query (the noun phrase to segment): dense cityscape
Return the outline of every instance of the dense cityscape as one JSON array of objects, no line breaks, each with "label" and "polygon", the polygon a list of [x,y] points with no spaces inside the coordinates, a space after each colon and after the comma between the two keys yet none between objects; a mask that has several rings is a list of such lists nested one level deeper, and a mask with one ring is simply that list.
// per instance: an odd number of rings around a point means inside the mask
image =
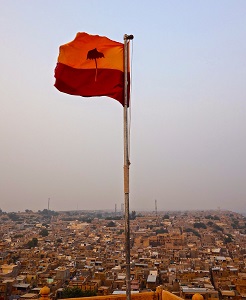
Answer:
[{"label": "dense cityscape", "polygon": [[[0,209],[0,221],[1,225],[0,234],[0,300],[29,299],[39,299],[41,287],[46,286],[50,288],[49,299],[55,299],[88,296],[101,296],[124,293],[126,289],[124,217],[122,211],[76,211],[58,212],[47,209],[36,212],[27,209],[22,212],[4,212]],[[185,299],[191,299],[195,293],[199,293],[206,299],[246,299],[246,219],[242,214],[217,209],[213,211],[139,212],[134,211],[130,212],[131,258],[131,293],[141,293],[156,290],[159,286],[175,295]]]}]

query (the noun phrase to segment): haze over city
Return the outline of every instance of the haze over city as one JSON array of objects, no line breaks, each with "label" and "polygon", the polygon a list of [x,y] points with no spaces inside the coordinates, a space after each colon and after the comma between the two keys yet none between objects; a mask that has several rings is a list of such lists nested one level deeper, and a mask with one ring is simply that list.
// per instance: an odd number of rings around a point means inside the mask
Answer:
[{"label": "haze over city", "polygon": [[1,95],[0,128],[1,153],[0,158],[0,208],[4,211],[42,210],[46,207],[49,198],[51,210],[71,210],[114,209],[116,203],[118,210],[124,201],[123,186],[123,108],[117,101],[106,97],[84,98],[60,93],[54,86],[54,72],[60,46],[73,40],[78,32],[101,35],[122,43],[124,33],[134,35],[131,52],[132,68],[130,167],[130,210],[155,210],[155,199],[158,204],[158,210],[175,210],[222,209],[245,213],[246,187],[245,183],[246,173],[246,88],[245,84],[246,72],[246,18],[246,1],[240,1],[135,1],[35,1],[11,0],[1,1],[0,22],[0,63],[1,67],[0,78]]}]

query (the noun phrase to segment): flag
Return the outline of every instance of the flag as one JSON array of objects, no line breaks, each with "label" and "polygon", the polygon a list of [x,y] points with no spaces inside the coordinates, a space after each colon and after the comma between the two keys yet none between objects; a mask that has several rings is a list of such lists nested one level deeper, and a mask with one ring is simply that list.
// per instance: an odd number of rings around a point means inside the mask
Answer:
[{"label": "flag", "polygon": [[[55,76],[56,80],[54,86],[60,91],[68,94],[86,97],[103,96],[108,96],[118,101],[124,106],[124,44],[99,35],[91,35],[83,32],[77,34],[74,40],[64,45],[60,46],[58,60],[55,70]],[[128,70],[128,81],[130,78],[130,74]],[[129,86],[128,88],[128,97],[129,95]]]}]

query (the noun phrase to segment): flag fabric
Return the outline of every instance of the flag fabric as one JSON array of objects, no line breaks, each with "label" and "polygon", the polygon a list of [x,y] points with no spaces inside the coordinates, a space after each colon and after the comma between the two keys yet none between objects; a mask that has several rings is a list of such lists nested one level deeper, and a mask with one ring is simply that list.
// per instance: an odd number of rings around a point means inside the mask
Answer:
[{"label": "flag fabric", "polygon": [[[99,35],[90,35],[83,32],[77,34],[74,40],[64,45],[60,46],[58,60],[55,70],[55,76],[56,80],[54,86],[60,91],[68,94],[86,97],[103,96],[108,96],[118,101],[124,106],[124,44]],[[128,81],[130,78],[130,74],[128,69]],[[129,86],[128,88],[128,97],[129,95]]]}]

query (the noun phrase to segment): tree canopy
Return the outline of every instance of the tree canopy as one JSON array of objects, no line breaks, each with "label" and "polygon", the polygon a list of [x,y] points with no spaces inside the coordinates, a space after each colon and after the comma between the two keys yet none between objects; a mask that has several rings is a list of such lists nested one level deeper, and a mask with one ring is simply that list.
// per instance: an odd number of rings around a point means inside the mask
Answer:
[{"label": "tree canopy", "polygon": [[91,290],[86,291],[82,291],[80,288],[76,287],[67,287],[63,289],[62,293],[62,297],[63,299],[68,298],[72,298],[85,297],[96,296],[96,291],[89,291]]}]

